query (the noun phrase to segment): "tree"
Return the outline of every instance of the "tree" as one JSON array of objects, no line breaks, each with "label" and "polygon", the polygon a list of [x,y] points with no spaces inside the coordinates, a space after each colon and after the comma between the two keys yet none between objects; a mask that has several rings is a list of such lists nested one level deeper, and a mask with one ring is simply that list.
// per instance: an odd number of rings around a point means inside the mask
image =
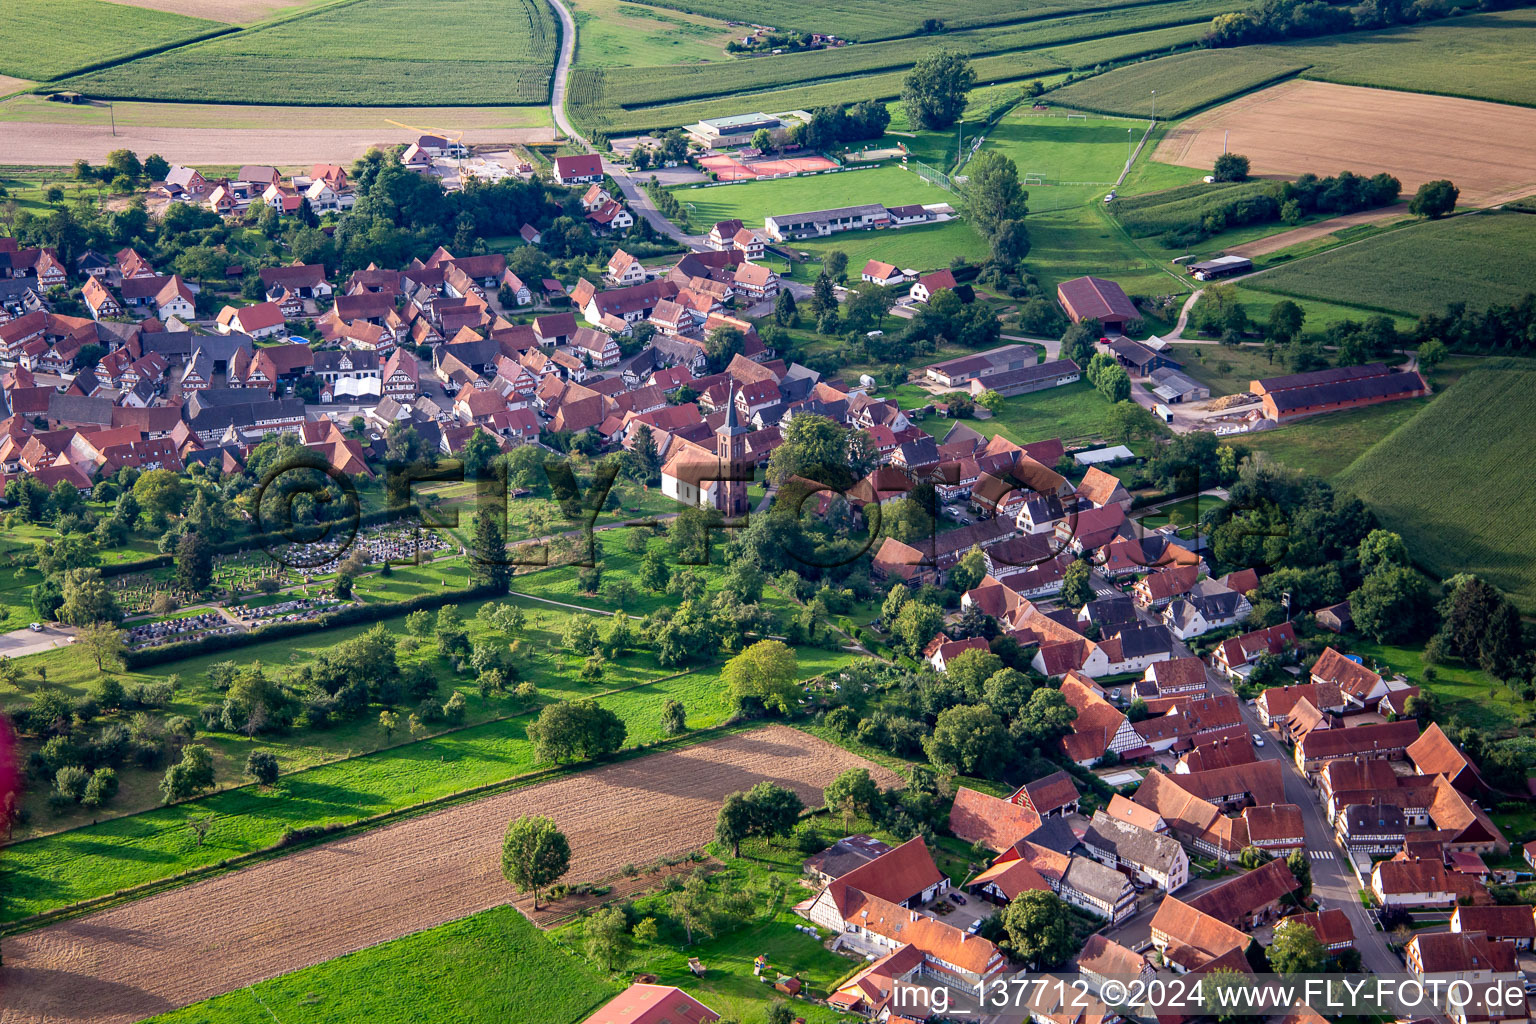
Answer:
[{"label": "tree", "polygon": [[713,926],[713,902],[706,877],[696,870],[684,884],[682,889],[673,892],[669,898],[669,906],[675,918],[684,927],[688,945],[693,944],[695,932],[706,936],[711,933]]},{"label": "tree", "polygon": [[651,551],[642,558],[638,576],[640,585],[653,592],[658,593],[666,590],[671,572],[661,551]]},{"label": "tree", "polygon": [[124,149],[118,149],[110,152],[107,157],[105,166],[112,176],[124,176],[135,180],[144,173],[144,167],[140,160],[132,150]]},{"label": "tree", "polygon": [[718,813],[715,834],[718,842],[731,848],[733,857],[740,857],[740,842],[752,834],[753,810],[745,792],[735,792],[726,796]]},{"label": "tree", "polygon": [[762,640],[749,646],[726,664],[722,674],[738,704],[745,698],[753,697],[761,700],[765,706],[777,708],[785,714],[793,709],[798,695],[797,678],[797,658],[794,649],[779,640]]},{"label": "tree", "polygon": [[1063,574],[1063,585],[1058,602],[1064,607],[1078,608],[1094,600],[1094,592],[1091,584],[1092,564],[1084,560],[1074,561]]},{"label": "tree", "polygon": [[910,656],[918,657],[931,639],[939,633],[943,626],[944,618],[943,611],[925,602],[909,601],[901,609],[891,627],[893,635],[898,639]]},{"label": "tree", "polygon": [[799,796],[792,789],[763,780],[746,793],[753,817],[752,832],[765,838],[784,837],[792,834],[805,807]]},{"label": "tree", "polygon": [[823,790],[824,805],[829,809],[841,810],[846,828],[850,827],[854,814],[865,814],[872,817],[880,797],[880,789],[866,769],[854,768],[841,773]]},{"label": "tree", "polygon": [[976,74],[965,58],[949,50],[940,50],[920,59],[903,79],[901,97],[910,125],[916,129],[943,129],[955,123],[964,112],[969,91],[976,83]]},{"label": "tree", "polygon": [[99,767],[92,773],[81,796],[81,803],[88,807],[98,807],[107,802],[115,796],[119,787],[119,781],[116,771],[110,767]]},{"label": "tree", "polygon": [[211,547],[196,530],[190,530],[183,534],[177,545],[175,575],[177,586],[190,593],[200,593],[208,589],[212,582],[213,556]]},{"label": "tree", "polygon": [[160,792],[164,803],[171,803],[185,799],[212,786],[214,779],[214,769],[211,750],[200,744],[191,744],[183,748],[181,760],[170,766],[161,781]]},{"label": "tree", "polygon": [[501,863],[503,876],[521,892],[533,892],[535,910],[539,909],[539,894],[541,889],[552,884],[567,872],[569,867],[571,852],[568,840],[551,819],[544,816],[525,816],[510,822],[504,838]]},{"label": "tree", "polygon": [[93,568],[69,569],[65,574],[62,595],[62,601],[57,610],[59,620],[68,624],[82,626],[100,622],[114,623],[121,619],[122,614],[113,591],[107,584],[98,569]]},{"label": "tree", "polygon": [[823,259],[823,269],[834,281],[843,281],[846,276],[848,261],[848,255],[844,250],[834,249],[826,252]]},{"label": "tree", "polygon": [[1387,643],[1415,635],[1421,631],[1431,611],[1431,600],[1428,582],[1420,573],[1408,566],[1394,565],[1373,572],[1350,597],[1351,616],[1360,631],[1378,642]]},{"label": "tree", "polygon": [[985,704],[956,705],[939,712],[931,735],[924,739],[924,749],[933,765],[969,775],[993,776],[1000,771],[1009,753],[1007,732],[1000,718]]},{"label": "tree", "polygon": [[753,134],[752,141],[752,147],[760,152],[766,152],[772,148],[772,138],[771,134],[767,128],[760,128]]},{"label": "tree", "polygon": [[774,314],[774,321],[781,327],[799,327],[800,318],[795,297],[789,288],[782,288],[775,299]]},{"label": "tree", "polygon": [[1070,731],[1078,712],[1066,700],[1058,689],[1036,689],[1013,722],[1013,731],[1017,736],[1041,747],[1046,747]]},{"label": "tree", "polygon": [[1448,350],[1444,343],[1438,339],[1432,338],[1420,344],[1418,351],[1418,359],[1421,366],[1426,369],[1431,369],[1444,361],[1448,354]]},{"label": "tree", "polygon": [[245,766],[245,773],[256,781],[259,785],[269,787],[276,781],[280,772],[279,762],[274,752],[263,750],[253,750],[248,756]]},{"label": "tree", "polygon": [[676,699],[670,699],[664,704],[661,717],[661,723],[663,734],[670,736],[678,735],[686,731],[686,711],[684,705]]},{"label": "tree", "polygon": [[1359,545],[1359,565],[1362,573],[1368,575],[1383,569],[1410,564],[1407,548],[1399,534],[1386,530],[1376,529],[1371,531]]},{"label": "tree", "polygon": [[1312,876],[1307,851],[1303,849],[1295,849],[1286,858],[1287,866],[1298,883],[1298,888],[1294,891],[1298,899],[1306,899],[1312,891]]},{"label": "tree", "polygon": [[[588,917],[585,926],[588,951],[593,958],[602,962],[607,970],[613,972],[621,964],[629,948],[630,940],[625,913],[617,907],[606,907],[595,912]],[[759,129],[758,135],[767,135],[766,130]]]},{"label": "tree", "polygon": [[379,713],[378,724],[381,729],[385,734],[387,741],[392,738],[393,732],[399,727],[399,714],[388,710],[384,710]]},{"label": "tree", "polygon": [[109,622],[94,622],[80,627],[75,638],[75,646],[86,651],[94,659],[99,673],[111,668],[117,669],[123,666],[127,649],[123,633]]},{"label": "tree", "polygon": [[1020,184],[1016,163],[998,150],[986,149],[977,154],[966,166],[967,180],[961,191],[964,217],[990,242],[1002,233],[1005,223],[1021,221],[1027,212],[1027,194]]},{"label": "tree", "polygon": [[1252,979],[1251,974],[1229,967],[1219,967],[1209,970],[1205,977],[1203,1000],[1209,1015],[1222,1024],[1241,1018],[1246,1019],[1247,1015],[1245,1008],[1249,1005],[1238,991],[1251,985]]},{"label": "tree", "polygon": [[1300,305],[1289,299],[1280,299],[1271,309],[1268,321],[1267,336],[1280,344],[1289,344],[1299,338],[1305,319],[1305,313]]},{"label": "tree", "polygon": [[1015,957],[1025,963],[1033,970],[1047,970],[1060,965],[1075,951],[1068,908],[1062,898],[1047,890],[1028,890],[1009,903],[1002,913],[1003,924]]},{"label": "tree", "polygon": [[575,700],[558,702],[545,707],[536,720],[527,726],[527,734],[535,741],[538,758],[558,763],[574,757],[591,758],[603,756],[619,749],[627,736],[627,725],[613,712],[600,706],[589,697]]},{"label": "tree", "polygon": [[1125,369],[1117,364],[1106,368],[1100,373],[1096,388],[1111,404],[1129,400],[1131,391],[1131,382],[1128,374]]},{"label": "tree", "polygon": [[1316,973],[1322,971],[1327,959],[1327,951],[1314,929],[1305,924],[1291,920],[1281,922],[1274,930],[1272,941],[1267,951],[1268,961],[1275,972],[1285,976]]},{"label": "tree", "polygon": [[1249,177],[1250,163],[1247,157],[1232,153],[1224,153],[1216,158],[1213,169],[1213,177],[1218,182],[1239,182],[1244,181]]},{"label": "tree", "polygon": [[950,570],[948,582],[952,589],[962,594],[976,587],[987,574],[986,557],[978,545],[974,545]]},{"label": "tree", "polygon": [[569,651],[579,656],[588,656],[598,647],[600,640],[598,628],[592,615],[584,613],[578,613],[567,620],[566,625],[562,633],[562,643]]},{"label": "tree", "polygon": [[1409,205],[1410,214],[1431,219],[1438,219],[1453,211],[1459,197],[1459,190],[1450,180],[1441,179],[1421,183]]},{"label": "tree", "polygon": [[475,525],[471,564],[471,581],[472,585],[492,587],[497,593],[504,593],[510,588],[513,569],[507,554],[505,530],[501,510],[493,506],[483,509],[475,515]]}]

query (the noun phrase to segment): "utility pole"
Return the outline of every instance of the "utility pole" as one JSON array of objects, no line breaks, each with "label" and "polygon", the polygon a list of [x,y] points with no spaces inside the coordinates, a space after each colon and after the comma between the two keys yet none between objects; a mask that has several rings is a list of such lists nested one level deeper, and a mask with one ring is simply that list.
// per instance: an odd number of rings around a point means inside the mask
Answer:
[{"label": "utility pole", "polygon": [[115,138],[116,133],[115,130],[115,106],[113,102],[109,100],[109,114],[111,118],[112,134]]},{"label": "utility pole", "polygon": [[1126,166],[1128,169],[1131,163],[1133,140],[1133,129],[1128,127],[1127,132],[1127,155]]},{"label": "utility pole", "polygon": [[1152,114],[1151,119],[1154,123],[1156,119],[1155,110],[1155,105],[1156,89],[1151,90],[1152,104]]}]

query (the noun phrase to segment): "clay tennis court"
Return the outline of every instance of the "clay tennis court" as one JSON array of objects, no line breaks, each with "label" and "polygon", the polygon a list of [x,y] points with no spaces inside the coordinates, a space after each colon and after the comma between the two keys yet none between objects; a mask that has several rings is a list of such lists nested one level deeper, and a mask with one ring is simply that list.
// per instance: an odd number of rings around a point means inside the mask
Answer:
[{"label": "clay tennis court", "polygon": [[722,797],[766,779],[794,788],[809,805],[821,804],[821,789],[845,769],[864,766],[883,787],[897,784],[898,776],[831,744],[788,727],[774,726],[600,768],[451,808],[249,867],[236,872],[4,940],[4,967],[0,969],[0,1022],[7,1024],[125,1024],[505,903],[516,895],[500,874],[500,845],[508,821],[526,814],[553,816],[570,841],[573,858],[564,882],[581,883],[610,877],[626,864],[684,855],[709,842]]},{"label": "clay tennis court", "polygon": [[1267,88],[1191,118],[1165,136],[1153,156],[1158,161],[1208,169],[1224,148],[1249,157],[1253,174],[1292,177],[1309,171],[1324,177],[1346,169],[1367,176],[1384,171],[1398,177],[1408,197],[1425,181],[1447,177],[1459,186],[1463,204],[1490,205],[1536,191],[1536,109],[1457,98],[1298,80]]},{"label": "clay tennis court", "polygon": [[700,158],[700,164],[704,169],[715,172],[720,181],[736,181],[803,173],[812,173],[834,169],[838,166],[835,161],[819,155],[783,158],[772,160],[745,162],[724,154]]}]

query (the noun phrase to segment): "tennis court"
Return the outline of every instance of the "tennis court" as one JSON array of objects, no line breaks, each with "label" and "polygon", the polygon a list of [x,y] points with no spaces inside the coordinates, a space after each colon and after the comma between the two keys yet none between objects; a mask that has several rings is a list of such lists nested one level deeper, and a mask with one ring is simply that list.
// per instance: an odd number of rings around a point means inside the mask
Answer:
[{"label": "tennis court", "polygon": [[814,155],[755,161],[750,163],[744,162],[731,155],[722,154],[701,157],[699,163],[705,170],[714,172],[720,181],[733,181],[748,180],[763,177],[774,177],[805,173],[812,173],[835,169],[838,165],[835,161],[820,155]]}]

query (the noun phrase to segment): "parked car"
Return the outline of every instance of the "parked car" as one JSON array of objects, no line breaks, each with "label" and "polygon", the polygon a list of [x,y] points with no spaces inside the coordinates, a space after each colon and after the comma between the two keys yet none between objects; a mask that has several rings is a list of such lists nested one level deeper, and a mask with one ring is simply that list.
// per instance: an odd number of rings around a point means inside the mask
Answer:
[{"label": "parked car", "polygon": [[1257,747],[1264,747],[1264,739],[1260,734],[1256,733],[1252,737],[1253,744]]},{"label": "parked car", "polygon": [[966,930],[968,934],[976,934],[981,927],[982,921],[979,919],[973,921],[968,925]]},{"label": "parked car", "polygon": [[43,626],[38,622],[33,622],[29,624],[29,629],[34,632],[43,632]]},{"label": "parked car", "polygon": [[965,905],[968,901],[966,897],[960,892],[956,891],[957,892],[951,892],[949,895],[953,902],[960,905]]}]

